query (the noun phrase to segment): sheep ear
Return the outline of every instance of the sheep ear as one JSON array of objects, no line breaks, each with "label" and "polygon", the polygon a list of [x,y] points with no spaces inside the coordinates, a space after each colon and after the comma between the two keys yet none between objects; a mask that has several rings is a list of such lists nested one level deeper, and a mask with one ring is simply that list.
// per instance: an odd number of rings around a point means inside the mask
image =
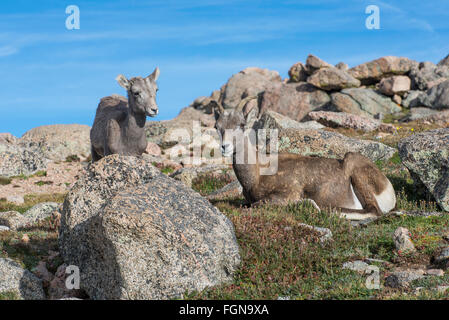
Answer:
[{"label": "sheep ear", "polygon": [[118,75],[116,79],[120,86],[126,89],[127,90],[129,90],[130,86],[130,84],[128,80],[124,75],[120,74],[121,75]]},{"label": "sheep ear", "polygon": [[158,67],[156,67],[152,74],[147,77],[149,78],[153,81],[157,81],[158,78],[160,74],[160,71]]}]

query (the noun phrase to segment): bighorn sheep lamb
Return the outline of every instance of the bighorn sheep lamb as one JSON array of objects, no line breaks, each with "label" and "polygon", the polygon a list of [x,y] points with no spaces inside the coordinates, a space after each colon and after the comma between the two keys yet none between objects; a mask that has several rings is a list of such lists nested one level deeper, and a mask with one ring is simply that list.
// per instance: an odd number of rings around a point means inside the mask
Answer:
[{"label": "bighorn sheep lamb", "polygon": [[120,85],[127,90],[128,98],[128,104],[119,98],[115,97],[107,97],[102,99],[97,109],[95,119],[90,132],[92,161],[94,162],[105,156],[112,154],[116,154],[140,156],[146,150],[147,144],[145,129],[146,116],[155,117],[158,113],[158,107],[156,103],[156,94],[158,90],[156,82],[160,72],[157,67],[152,74],[145,78],[135,77],[128,80],[125,76],[119,75],[116,79]]},{"label": "bighorn sheep lamb", "polygon": [[[369,159],[358,153],[348,152],[342,160],[303,156],[295,154],[282,153],[278,154],[277,166],[277,172],[272,175],[260,175],[260,169],[269,166],[260,164],[258,153],[253,164],[245,163],[237,163],[236,156],[237,150],[235,141],[245,139],[244,132],[257,115],[250,111],[246,116],[242,110],[248,101],[257,97],[247,97],[232,111],[225,111],[219,103],[215,102],[215,112],[216,123],[215,127],[220,137],[222,155],[226,157],[233,156],[233,168],[237,177],[243,188],[243,192],[246,199],[252,205],[268,202],[280,204],[290,202],[310,201],[318,208],[330,208],[341,210],[342,216],[354,220],[364,219],[370,217],[375,217],[392,210],[396,204],[395,192],[389,180]],[[243,147],[245,155],[243,159],[247,159],[248,149]]]}]

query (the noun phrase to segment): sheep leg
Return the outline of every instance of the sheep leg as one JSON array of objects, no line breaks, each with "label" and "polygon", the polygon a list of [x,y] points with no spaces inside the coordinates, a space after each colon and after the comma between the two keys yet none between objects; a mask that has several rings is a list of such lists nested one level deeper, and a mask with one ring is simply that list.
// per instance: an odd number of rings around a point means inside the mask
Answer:
[{"label": "sheep leg", "polygon": [[117,121],[113,119],[108,120],[107,129],[106,143],[105,150],[105,156],[107,155],[119,153],[120,147],[120,127]]}]

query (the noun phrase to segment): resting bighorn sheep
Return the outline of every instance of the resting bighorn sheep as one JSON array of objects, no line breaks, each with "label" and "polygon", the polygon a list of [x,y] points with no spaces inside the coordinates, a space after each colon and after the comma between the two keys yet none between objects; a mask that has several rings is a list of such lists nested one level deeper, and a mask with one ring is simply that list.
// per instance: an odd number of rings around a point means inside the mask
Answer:
[{"label": "resting bighorn sheep", "polygon": [[[242,110],[245,104],[256,97],[248,97],[241,102],[239,106],[231,111],[225,111],[221,105],[215,102],[216,129],[220,137],[222,155],[226,157],[233,156],[233,168],[237,177],[243,188],[243,192],[246,199],[250,204],[257,205],[264,202],[278,203],[297,202],[307,200],[319,208],[330,208],[341,210],[343,216],[356,220],[377,216],[390,211],[395,207],[396,201],[395,193],[391,183],[387,178],[369,159],[358,153],[348,152],[342,160],[303,156],[295,154],[283,153],[278,154],[278,171],[272,175],[261,175],[259,170],[265,166],[260,163],[257,153],[255,164],[237,163],[236,158],[236,149],[234,141],[245,139],[244,131],[251,122],[252,112],[245,115]],[[248,148],[244,148],[245,154],[243,159],[247,159]]]},{"label": "resting bighorn sheep", "polygon": [[127,90],[128,98],[128,105],[122,100],[116,98],[110,97],[103,98],[98,107],[93,125],[90,132],[92,161],[94,162],[105,156],[112,154],[116,154],[140,156],[146,150],[147,144],[145,129],[146,116],[155,117],[158,113],[158,107],[156,103],[156,93],[158,90],[156,82],[159,76],[160,71],[157,67],[152,74],[145,78],[135,77],[128,80],[125,76],[119,75],[116,79],[120,85]]}]

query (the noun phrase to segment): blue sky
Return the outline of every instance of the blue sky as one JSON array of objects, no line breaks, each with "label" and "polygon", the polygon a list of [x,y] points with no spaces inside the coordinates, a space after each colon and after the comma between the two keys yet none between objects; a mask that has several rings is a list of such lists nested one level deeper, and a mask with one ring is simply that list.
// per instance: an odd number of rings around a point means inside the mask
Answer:
[{"label": "blue sky", "polygon": [[[152,0],[87,1],[83,0],[46,0],[34,1],[17,0],[0,2],[0,132],[10,132],[18,136],[33,127],[46,124],[67,123],[92,124],[99,98],[115,93],[126,95],[114,78],[121,73],[129,77],[149,75],[157,65],[161,68],[157,102],[161,112],[154,120],[172,119],[198,96],[207,95],[224,84],[231,75],[249,66],[255,66],[277,70],[285,78],[290,66],[298,61],[305,61],[308,54],[312,53],[331,63],[345,62],[352,66],[386,55],[406,56],[421,61],[437,62],[449,53],[449,0],[421,1],[371,1],[355,0],[335,1],[309,0],[305,1],[283,0]],[[372,3],[380,8],[380,30],[365,29],[365,8]],[[66,15],[65,8],[69,5],[77,5],[80,10],[81,30],[67,30],[65,26]]]}]

